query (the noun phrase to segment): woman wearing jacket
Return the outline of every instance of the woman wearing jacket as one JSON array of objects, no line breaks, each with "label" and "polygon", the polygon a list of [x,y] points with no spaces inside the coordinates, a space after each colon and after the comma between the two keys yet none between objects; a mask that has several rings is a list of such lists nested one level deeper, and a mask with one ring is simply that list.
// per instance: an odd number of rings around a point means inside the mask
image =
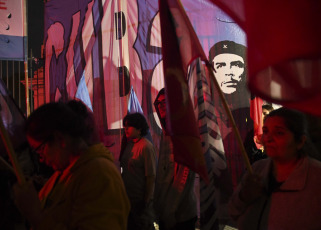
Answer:
[{"label": "woman wearing jacket", "polygon": [[253,166],[253,174],[247,173],[239,185],[232,198],[229,205],[230,215],[237,223],[239,230],[245,229],[247,230],[256,229],[269,229],[273,230],[282,229],[321,229],[320,215],[321,211],[321,162],[313,159],[307,156],[311,150],[306,150],[309,146],[307,143],[307,129],[304,115],[296,111],[284,108],[280,108],[271,112],[264,120],[262,142],[268,158],[256,162]]},{"label": "woman wearing jacket", "polygon": [[98,143],[89,146],[88,135],[88,127],[83,116],[77,114],[64,103],[49,103],[40,107],[31,114],[27,120],[26,127],[27,139],[31,147],[48,166],[52,167],[55,171],[41,190],[38,196],[31,182],[15,186],[15,199],[17,205],[34,230],[41,230],[97,229],[114,229],[125,230],[127,226],[127,219],[130,206],[120,174],[114,164],[112,155],[107,148]]}]

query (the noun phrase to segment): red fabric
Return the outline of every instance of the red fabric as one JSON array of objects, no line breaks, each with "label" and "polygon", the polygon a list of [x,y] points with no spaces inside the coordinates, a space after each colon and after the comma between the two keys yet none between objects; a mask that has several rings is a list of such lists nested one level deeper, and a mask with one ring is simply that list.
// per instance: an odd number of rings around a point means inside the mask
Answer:
[{"label": "red fabric", "polygon": [[259,150],[262,146],[255,141],[256,139],[260,139],[260,137],[262,134],[262,126],[263,122],[262,109],[263,101],[261,98],[257,97],[256,97],[250,101],[250,115],[253,121],[254,131],[254,140],[255,144]]},{"label": "red fabric", "polygon": [[192,104],[190,97],[186,78],[187,68],[188,64],[196,57],[200,56],[204,60],[206,57],[203,51],[183,9],[176,0],[159,0],[160,10],[161,32],[164,73],[167,107],[167,130],[172,140],[174,156],[175,161],[188,167],[193,171],[197,173],[206,181],[208,181],[208,177],[199,134]]},{"label": "red fabric", "polygon": [[245,3],[246,0],[208,0],[220,8],[227,14],[243,29],[245,28],[245,24],[246,18],[244,7]]},{"label": "red fabric", "polygon": [[248,67],[249,71],[248,82],[249,87],[252,93],[266,100],[316,115],[321,115],[321,108],[315,105],[320,104],[321,100],[321,32],[319,28],[321,20],[321,1],[309,0],[299,0],[285,1],[273,0],[269,1],[247,0],[240,1],[222,0],[209,0],[213,3],[220,7],[236,21],[244,30],[247,36],[248,58]]}]

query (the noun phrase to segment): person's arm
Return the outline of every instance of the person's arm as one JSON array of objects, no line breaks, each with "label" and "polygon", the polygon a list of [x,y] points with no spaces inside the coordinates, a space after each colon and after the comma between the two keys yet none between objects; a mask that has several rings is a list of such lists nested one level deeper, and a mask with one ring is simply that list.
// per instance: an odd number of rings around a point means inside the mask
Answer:
[{"label": "person's arm", "polygon": [[43,218],[43,214],[41,208],[40,200],[39,200],[37,192],[33,185],[33,181],[29,181],[23,184],[15,184],[13,188],[14,191],[15,203],[18,208],[23,216],[27,219],[29,223],[32,227],[36,227],[40,223]]}]

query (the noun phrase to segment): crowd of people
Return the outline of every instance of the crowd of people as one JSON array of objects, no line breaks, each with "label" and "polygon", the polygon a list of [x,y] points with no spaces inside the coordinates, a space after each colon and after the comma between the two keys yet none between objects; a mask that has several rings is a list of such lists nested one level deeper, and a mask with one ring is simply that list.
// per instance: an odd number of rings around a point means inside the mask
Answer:
[{"label": "crowd of people", "polygon": [[[117,168],[112,154],[100,141],[92,112],[80,101],[72,100],[67,103],[57,102],[45,104],[34,111],[27,119],[25,129],[27,140],[33,151],[39,155],[39,160],[52,168],[53,172],[38,192],[31,177],[25,184],[15,184],[13,188],[15,205],[26,221],[26,225],[35,230],[49,229],[103,229],[154,230],[156,223],[159,230],[195,230],[197,218],[197,203],[194,191],[195,175],[189,168],[174,161],[170,138],[166,126],[166,106],[165,89],[161,89],[157,96],[154,105],[162,127],[162,133],[158,152],[151,141],[146,138],[149,128],[146,118],[140,113],[129,113],[123,118],[124,136],[125,141],[119,158],[121,173]],[[321,210],[321,162],[310,157],[315,149],[310,147],[307,123],[304,114],[287,108],[272,109],[265,106],[268,111],[264,116],[263,134],[259,141],[263,146],[265,158],[253,162],[253,173],[246,172],[234,192],[229,203],[229,214],[238,229],[321,229],[319,214]]]},{"label": "crowd of people", "polygon": [[26,220],[26,226],[36,229],[108,229],[153,230],[157,224],[159,230],[190,230],[194,230],[197,219],[196,204],[196,198],[194,192],[195,173],[187,167],[174,162],[170,138],[166,134],[166,114],[165,89],[159,92],[154,104],[162,124],[163,130],[160,152],[156,155],[156,149],[146,136],[149,130],[149,126],[143,114],[139,113],[129,113],[123,119],[124,134],[125,140],[119,160],[121,168],[121,172],[117,169],[112,153],[100,142],[93,114],[81,101],[73,100],[66,103],[54,102],[46,104],[38,108],[28,117],[25,127],[26,136],[31,149],[38,155],[39,161],[54,169],[38,191],[32,178],[23,184],[16,183],[13,188],[15,205]]}]

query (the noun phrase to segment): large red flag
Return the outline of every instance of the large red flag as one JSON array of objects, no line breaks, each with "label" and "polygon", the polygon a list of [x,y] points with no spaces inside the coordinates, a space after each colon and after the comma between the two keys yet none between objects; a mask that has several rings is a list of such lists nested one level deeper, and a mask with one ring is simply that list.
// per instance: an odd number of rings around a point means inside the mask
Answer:
[{"label": "large red flag", "polygon": [[197,123],[195,118],[186,78],[188,65],[194,58],[199,57],[206,61],[206,57],[203,51],[195,33],[181,5],[175,0],[159,1],[160,9],[161,32],[162,42],[162,48],[164,71],[167,105],[167,128],[172,141],[175,161],[187,166],[192,170],[200,175],[204,179],[208,182],[208,177],[199,134]]},{"label": "large red flag", "polygon": [[250,90],[256,95],[269,101],[317,115],[321,115],[321,109],[318,105],[321,101],[321,31],[319,30],[321,19],[321,1],[309,0],[287,0],[283,1],[275,0],[268,1],[256,0],[245,0],[241,1],[223,0],[208,0],[220,7],[238,23],[244,30],[247,36],[248,58],[248,66],[249,72],[248,82]]}]

